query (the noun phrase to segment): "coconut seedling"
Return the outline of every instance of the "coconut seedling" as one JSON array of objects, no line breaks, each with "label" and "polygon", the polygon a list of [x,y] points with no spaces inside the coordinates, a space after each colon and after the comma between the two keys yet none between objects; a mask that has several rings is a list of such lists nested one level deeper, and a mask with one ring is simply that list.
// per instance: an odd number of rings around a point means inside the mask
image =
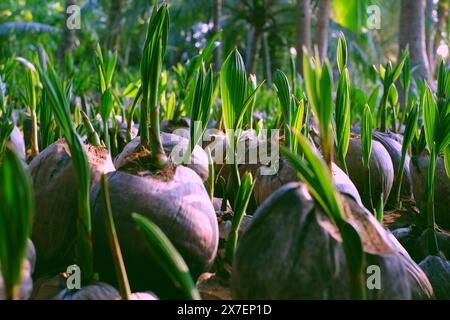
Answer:
[{"label": "coconut seedling", "polygon": [[361,123],[361,134],[362,162],[364,170],[365,191],[364,194],[365,196],[363,200],[364,205],[371,211],[373,212],[373,207],[374,209],[372,198],[371,185],[370,160],[371,155],[372,151],[372,117],[370,107],[366,104],[364,108]]},{"label": "coconut seedling", "polygon": [[38,136],[38,127],[36,111],[37,101],[37,90],[39,83],[39,76],[37,71],[34,65],[29,61],[22,57],[17,57],[16,59],[19,63],[25,67],[25,82],[23,98],[25,104],[27,108],[30,113],[31,119],[31,134],[30,138],[31,144],[30,153],[30,157],[33,158],[39,153]]},{"label": "coconut seedling", "polygon": [[395,208],[399,207],[400,203],[400,197],[405,166],[406,158],[409,149],[411,145],[413,139],[417,130],[417,124],[419,116],[419,110],[414,100],[412,106],[407,116],[405,129],[403,135],[403,140],[401,152],[401,156],[400,163],[397,169],[396,176],[393,187],[391,191],[393,197],[389,198],[393,201],[390,205]]},{"label": "coconut seedling", "polygon": [[[34,220],[32,238],[35,243],[37,252],[40,258],[37,265],[37,273],[56,272],[66,269],[69,264],[76,262],[83,270],[84,280],[89,281],[93,275],[90,212],[89,194],[90,186],[98,182],[101,173],[115,170],[106,150],[102,146],[89,145],[85,146],[81,140],[72,121],[69,99],[67,95],[67,89],[49,61],[44,61],[41,56],[41,62],[38,69],[47,101],[53,113],[61,134],[64,138],[52,143],[30,162],[29,171],[32,177],[35,194],[36,216]],[[52,197],[47,196],[52,193]]]},{"label": "coconut seedling", "polygon": [[[132,212],[138,212],[156,224],[168,237],[183,257],[195,279],[213,263],[217,251],[218,241],[218,227],[215,213],[202,179],[206,180],[208,176],[207,156],[199,147],[195,147],[191,157],[196,157],[199,153],[205,160],[205,167],[196,171],[195,164],[186,166],[178,165],[172,160],[175,149],[185,151],[189,141],[177,135],[159,132],[159,81],[169,28],[169,17],[167,4],[163,3],[159,8],[155,8],[149,22],[141,65],[142,100],[140,106],[140,136],[130,142],[116,160],[117,171],[108,175],[108,187],[113,215],[116,222],[117,232],[132,291],[138,291],[151,289],[162,298],[181,296],[179,289],[171,285],[161,267],[149,253],[141,234],[137,232],[132,217]],[[100,200],[101,190],[96,185],[91,192],[93,211],[95,264],[101,280],[114,284],[117,280],[112,265],[112,258],[108,251],[107,233],[103,222],[104,202]]]},{"label": "coconut seedling", "polygon": [[394,69],[393,68],[391,61],[388,61],[384,67],[380,65],[379,75],[383,85],[383,93],[380,104],[379,109],[379,115],[380,132],[386,132],[387,128],[387,122],[388,112],[387,108],[388,104],[389,94],[391,90],[391,86],[395,86],[394,82],[398,79],[403,68],[404,62],[407,56],[408,55],[403,55],[402,60],[398,63]]},{"label": "coconut seedling", "polygon": [[95,63],[97,67],[99,87],[101,95],[100,109],[100,113],[103,123],[103,139],[104,143],[109,151],[111,152],[111,143],[109,135],[109,121],[111,114],[113,110],[113,94],[111,85],[114,73],[117,60],[117,52],[114,53],[108,52],[106,59],[103,56],[102,51],[98,43],[97,45],[96,52]]},{"label": "coconut seedling", "polygon": [[[23,273],[24,261],[27,254],[28,241],[31,231],[33,211],[33,198],[30,178],[22,162],[16,154],[10,147],[6,147],[5,151],[0,154],[0,261],[0,292],[0,297],[3,296],[8,300],[16,300],[21,297],[28,296],[31,292],[23,292],[25,288],[21,288],[21,283],[28,279],[23,279]],[[31,278],[31,269],[27,277]]]},{"label": "coconut seedling", "polygon": [[427,194],[426,199],[426,210],[424,207],[422,212],[426,212],[428,232],[428,250],[431,255],[439,255],[439,250],[435,230],[435,213],[434,204],[436,159],[439,154],[446,152],[448,157],[448,150],[446,151],[450,142],[450,99],[449,95],[450,89],[450,71],[446,69],[445,63],[441,61],[438,74],[437,98],[436,100],[428,84],[426,88],[423,99],[423,111],[425,138],[430,153],[428,167],[428,173],[426,185]]},{"label": "coconut seedling", "polygon": [[348,171],[345,158],[348,150],[350,134],[351,117],[350,108],[350,81],[347,66],[347,45],[345,37],[341,32],[338,42],[337,53],[337,63],[340,73],[336,95],[335,110],[335,118],[336,144],[336,148],[337,160],[341,169],[348,175]]}]

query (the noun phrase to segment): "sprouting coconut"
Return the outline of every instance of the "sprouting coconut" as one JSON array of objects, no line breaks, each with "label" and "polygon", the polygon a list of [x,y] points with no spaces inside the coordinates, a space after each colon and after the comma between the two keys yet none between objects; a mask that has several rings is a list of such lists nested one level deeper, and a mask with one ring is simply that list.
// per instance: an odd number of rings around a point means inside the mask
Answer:
[{"label": "sprouting coconut", "polygon": [[18,129],[15,125],[11,133],[10,139],[12,146],[22,160],[26,160],[26,154],[24,140],[23,136],[19,129]]},{"label": "sprouting coconut", "polygon": [[[148,29],[141,68],[143,95],[141,107],[140,137],[133,140],[116,159],[117,172],[107,174],[112,213],[115,221],[118,239],[123,253],[123,260],[128,273],[130,286],[135,291],[150,289],[163,298],[172,297],[177,288],[168,285],[167,277],[153,256],[148,252],[146,245],[136,227],[132,217],[133,213],[137,213],[149,219],[159,227],[174,245],[186,262],[194,278],[209,268],[215,258],[218,244],[218,227],[214,209],[202,181],[208,174],[207,167],[200,170],[195,164],[195,153],[192,169],[175,163],[166,154],[170,149],[182,148],[186,140],[176,135],[159,133],[159,105],[157,101],[161,63],[164,54],[169,24],[167,4],[162,4],[158,10],[153,13]],[[93,218],[93,233],[94,263],[102,281],[112,283],[116,282],[111,256],[108,252],[108,242],[103,218],[104,204],[100,196],[100,189],[98,185],[91,190],[91,203]],[[147,125],[149,117],[151,126]]]},{"label": "sprouting coconut", "polygon": [[[29,166],[29,171],[33,181],[35,206],[35,212],[33,224],[32,239],[35,245],[38,258],[36,269],[37,275],[49,271],[57,271],[61,268],[64,269],[73,262],[76,234],[77,204],[77,193],[76,172],[74,168],[69,148],[65,140],[61,139],[49,146],[33,159]],[[85,147],[91,172],[91,186],[97,184],[102,173],[110,172],[115,170],[114,166],[107,150],[101,146],[86,145]]]},{"label": "sprouting coconut", "polygon": [[[394,169],[390,155],[380,142],[376,141],[372,141],[372,150],[370,160],[370,170],[372,199],[376,202],[380,198],[382,192],[383,194],[383,199],[386,203],[393,185],[394,177]],[[353,182],[358,190],[362,198],[365,198],[364,175],[364,170],[362,160],[362,148],[360,136],[352,133],[350,137],[348,151],[346,157],[346,162],[350,178]]]},{"label": "sprouting coconut", "polygon": [[[290,183],[280,188],[264,201],[255,214],[253,221],[240,240],[234,262],[232,276],[232,290],[234,298],[243,299],[350,299],[348,269],[342,246],[342,242],[339,232],[320,207],[313,199],[304,185],[300,183]],[[391,234],[382,228],[371,213],[361,207],[350,197],[343,195],[348,221],[360,234],[366,256],[364,270],[380,270],[381,276],[375,286],[380,286],[381,290],[366,290],[367,299],[414,299],[429,298],[432,294],[432,289],[425,275]]]},{"label": "sprouting coconut", "polygon": [[[162,132],[160,135],[162,145],[166,154],[175,156],[178,160],[174,159],[175,161],[179,161],[188,148],[189,140],[178,135]],[[191,161],[186,166],[198,174],[202,181],[206,181],[208,177],[208,159],[204,150],[199,146],[195,146],[191,156]],[[141,138],[137,137],[126,145],[122,152],[117,157],[114,162],[115,167],[119,170],[133,161],[132,156],[139,152]]]},{"label": "sprouting coconut", "polygon": [[[450,179],[447,175],[445,168],[444,157],[439,156],[436,161],[435,184],[435,203],[434,201],[435,211],[436,223],[443,228],[450,231],[450,210],[449,206],[450,200]],[[426,189],[427,174],[429,158],[426,156],[414,156],[411,160],[410,164],[414,195],[418,207],[421,208],[426,205],[426,201],[425,197],[428,192]]]}]

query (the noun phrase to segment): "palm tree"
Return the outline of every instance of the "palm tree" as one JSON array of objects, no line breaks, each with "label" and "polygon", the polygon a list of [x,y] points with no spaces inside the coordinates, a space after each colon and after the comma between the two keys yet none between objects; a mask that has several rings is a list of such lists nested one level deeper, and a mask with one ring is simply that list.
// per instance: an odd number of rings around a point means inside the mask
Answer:
[{"label": "palm tree", "polygon": [[417,70],[414,74],[415,77],[428,79],[430,76],[430,72],[429,61],[427,56],[425,38],[425,0],[402,0],[401,2],[399,36],[399,44],[400,52],[408,46],[409,46],[410,57],[412,66],[417,66]]},{"label": "palm tree", "polygon": [[296,26],[297,30],[296,37],[297,63],[297,69],[300,74],[303,74],[302,61],[303,54],[302,47],[306,47],[306,49],[310,50],[311,36],[311,5],[310,0],[297,0],[297,22]]},{"label": "palm tree", "polygon": [[76,0],[65,0],[65,9],[66,17],[63,22],[63,30],[62,32],[58,50],[58,60],[62,68],[64,65],[65,57],[67,53],[71,53],[74,49],[75,37],[75,29],[68,26],[68,20],[71,14],[68,12],[68,8],[76,4]]}]

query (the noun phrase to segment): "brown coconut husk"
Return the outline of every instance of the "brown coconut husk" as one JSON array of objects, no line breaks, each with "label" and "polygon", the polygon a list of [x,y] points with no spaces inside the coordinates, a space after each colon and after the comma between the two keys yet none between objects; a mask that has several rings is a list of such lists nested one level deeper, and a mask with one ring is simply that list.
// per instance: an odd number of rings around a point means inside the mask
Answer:
[{"label": "brown coconut husk", "polygon": [[[19,292],[19,300],[27,300],[31,296],[33,289],[33,282],[32,275],[34,271],[35,267],[36,259],[36,254],[34,246],[32,241],[28,240],[27,252],[23,264],[22,269],[21,282]],[[4,287],[4,283],[0,267],[0,301],[6,299],[5,294]]]},{"label": "brown coconut husk", "polygon": [[[434,198],[435,219],[437,224],[443,228],[450,231],[450,178],[446,175],[444,159],[442,156],[438,156],[436,163],[435,180],[435,193]],[[426,195],[428,194],[428,190],[426,190],[428,170],[428,163],[429,159],[428,156],[414,156],[411,160],[411,172],[413,187],[414,197],[419,208],[426,206]]]},{"label": "brown coconut husk", "polygon": [[[171,155],[172,151],[176,151],[181,160],[182,156],[187,149],[188,151],[189,140],[178,135],[161,132],[160,136],[162,145],[167,156]],[[191,156],[191,162],[185,166],[191,169],[199,175],[203,181],[206,181],[208,177],[208,158],[203,149],[199,146],[195,146]],[[130,158],[135,158],[138,153],[142,150],[140,143],[140,137],[137,137],[126,145],[121,154],[118,155],[114,162],[115,167],[119,170],[130,162]]]},{"label": "brown coconut husk", "polygon": [[[372,198],[374,207],[379,200],[382,192],[383,194],[383,201],[386,203],[392,188],[394,179],[394,169],[390,155],[380,142],[373,140],[372,143],[372,150],[369,163],[370,167],[371,187]],[[360,136],[354,133],[351,133],[348,150],[346,157],[346,163],[348,170],[349,176],[356,187],[363,200],[365,197],[365,179],[364,168],[362,162],[362,152]]]},{"label": "brown coconut husk", "polygon": [[[76,173],[72,163],[70,149],[63,138],[52,144],[35,157],[28,167],[33,182],[35,213],[33,222],[32,239],[35,245],[38,258],[36,271],[37,275],[49,272],[58,272],[66,269],[68,265],[73,264],[75,254],[76,224],[78,213],[77,195],[78,189]],[[102,174],[116,170],[107,150],[100,146],[96,147],[87,145],[86,149],[91,175],[90,179],[92,187],[98,182]]]},{"label": "brown coconut husk", "polygon": [[[256,180],[254,190],[255,199],[258,206],[267,198],[280,187],[290,182],[300,181],[300,179],[297,172],[288,161],[284,159],[280,159],[279,166],[279,172],[275,175],[262,175],[260,170],[257,171],[256,176]],[[332,168],[333,180],[338,190],[352,196],[356,202],[362,205],[361,199],[357,189],[346,174],[334,163],[332,163]]]},{"label": "brown coconut husk", "polygon": [[[138,162],[133,160],[132,165],[136,165],[134,174],[130,164],[122,163],[118,171],[108,174],[108,183],[111,205],[121,248],[131,287],[135,291],[141,291],[150,289],[163,298],[181,297],[179,291],[171,285],[171,281],[155,259],[150,254],[136,227],[131,215],[135,212],[145,216],[157,225],[171,241],[185,260],[194,278],[209,268],[212,264],[216,255],[218,244],[218,227],[214,209],[201,179],[193,170],[183,166],[170,166],[171,170],[164,173],[145,170],[145,159]],[[115,285],[116,280],[104,223],[104,204],[100,191],[99,184],[91,192],[93,223],[94,262],[102,280]],[[126,172],[120,171],[126,167]]]},{"label": "brown coconut husk", "polygon": [[[350,299],[348,268],[340,235],[337,229],[311,197],[305,185],[298,183],[290,183],[281,187],[258,208],[253,222],[241,238],[234,259],[231,282],[233,297],[239,299]],[[372,214],[360,206],[350,197],[343,195],[348,220],[358,232],[362,240],[365,253],[365,266],[376,265],[381,269],[381,290],[366,290],[367,299],[423,299],[432,297],[432,288],[426,276],[412,260],[403,248],[390,233],[381,227]]]},{"label": "brown coconut husk", "polygon": [[117,300],[120,295],[117,289],[106,283],[98,282],[85,286],[78,290],[74,290],[64,289],[55,296],[52,300]]},{"label": "brown coconut husk", "polygon": [[169,133],[174,133],[174,131],[181,129],[186,129],[188,133],[189,132],[190,124],[190,119],[191,118],[184,116],[177,121],[173,120],[165,120],[161,122],[160,128],[162,132]]},{"label": "brown coconut husk", "polygon": [[[402,145],[397,141],[391,138],[390,138],[389,134],[378,132],[373,132],[373,139],[381,143],[388,153],[392,161],[393,166],[394,170],[394,184],[400,178],[397,174],[401,159],[402,149]],[[412,198],[412,182],[409,165],[410,159],[408,154],[406,154],[402,181],[401,196],[407,198]],[[390,194],[388,201],[393,201],[395,196],[394,194]]]}]

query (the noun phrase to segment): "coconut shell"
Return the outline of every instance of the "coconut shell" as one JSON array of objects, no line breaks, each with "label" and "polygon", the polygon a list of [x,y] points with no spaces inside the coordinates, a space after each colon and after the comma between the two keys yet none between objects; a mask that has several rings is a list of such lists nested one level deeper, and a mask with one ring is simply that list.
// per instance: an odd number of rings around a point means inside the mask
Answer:
[{"label": "coconut shell", "polygon": [[[253,222],[240,239],[234,261],[231,282],[233,297],[239,299],[350,299],[347,261],[343,251],[341,238],[337,229],[311,197],[305,185],[298,183],[289,183],[280,188],[264,201],[255,214]],[[381,275],[381,290],[366,290],[367,299],[413,299],[428,298],[432,296],[432,288],[426,276],[391,234],[383,228],[369,212],[360,206],[350,197],[344,196],[348,220],[358,232],[363,242],[365,257],[365,266],[376,265],[380,267]]]},{"label": "coconut shell", "polygon": [[[400,166],[402,150],[402,145],[394,139],[390,138],[388,134],[378,132],[374,132],[373,137],[376,141],[380,142],[387,151],[392,161],[393,166],[394,170],[394,184],[399,177],[397,174],[399,166]],[[410,162],[410,158],[408,154],[406,154],[402,182],[401,195],[408,198],[412,198],[412,182],[409,165]],[[390,193],[390,198],[394,197],[396,196]]]},{"label": "coconut shell", "polygon": [[116,300],[120,296],[119,292],[115,288],[108,284],[99,282],[97,283],[91,284],[74,291],[67,289],[62,290],[59,294],[51,300]]},{"label": "coconut shell", "polygon": [[[208,269],[213,262],[217,251],[219,234],[215,211],[202,182],[198,175],[190,169],[182,166],[177,166],[172,176],[164,180],[160,177],[151,175],[139,176],[125,172],[116,171],[108,174],[108,183],[112,209],[118,236],[131,286],[134,291],[152,290],[162,298],[173,298],[177,291],[171,286],[171,282],[155,260],[150,254],[136,227],[131,215],[135,212],[145,216],[160,227],[184,258],[194,278]],[[98,185],[91,191],[91,199],[93,219],[93,236],[95,265],[103,281],[115,284],[115,276],[105,229],[104,204]]]},{"label": "coconut shell", "polygon": [[[435,183],[435,199],[434,203],[436,223],[443,228],[450,231],[450,179],[447,175],[445,169],[444,158],[440,156],[436,160]],[[428,156],[416,156],[411,158],[411,172],[414,196],[418,207],[421,208],[426,204],[426,194],[429,192],[426,190],[428,170]]]},{"label": "coconut shell", "polygon": [[433,288],[436,299],[445,300],[450,300],[450,262],[445,260],[440,257],[434,256],[428,256],[425,260],[421,261],[419,265],[428,277]]},{"label": "coconut shell", "polygon": [[[69,148],[64,140],[59,140],[49,146],[35,157],[29,166],[29,171],[33,181],[35,213],[33,221],[32,239],[35,244],[38,258],[36,271],[38,275],[50,271],[65,271],[66,267],[74,262],[74,253],[76,233],[77,206],[77,194],[78,190],[76,174],[72,162]],[[100,147],[86,146],[86,150],[91,174],[91,187],[99,181],[102,173],[110,172],[115,170],[107,149]]]},{"label": "coconut shell", "polygon": [[[34,246],[32,242],[28,240],[27,252],[23,263],[22,270],[22,277],[19,292],[19,300],[27,300],[31,296],[33,289],[33,284],[32,275],[34,271],[36,259],[36,255]],[[0,300],[5,300],[4,283],[3,278],[1,272],[1,267],[0,270]]]},{"label": "coconut shell", "polygon": [[[382,192],[384,203],[386,203],[393,185],[394,177],[394,169],[390,155],[380,142],[373,140],[372,143],[372,150],[369,163],[370,167],[371,186],[372,198],[375,206]],[[353,133],[350,138],[348,150],[346,157],[346,163],[349,175],[350,178],[356,187],[363,200],[365,197],[365,179],[364,168],[362,162],[362,154],[361,141],[359,136]]]},{"label": "coconut shell", "polygon": [[[294,182],[300,180],[296,171],[288,161],[284,159],[280,159],[279,166],[279,171],[274,175],[262,175],[261,170],[257,170],[254,192],[256,204],[259,205],[274,192],[280,187],[290,182]],[[362,205],[361,199],[357,189],[347,175],[334,163],[332,162],[333,180],[338,190],[349,195],[351,195],[356,202]]]},{"label": "coconut shell", "polygon": [[[162,145],[167,156],[170,157],[172,152],[180,152],[176,154],[182,159],[182,155],[188,148],[189,140],[178,135],[166,133],[162,132],[160,136]],[[206,181],[208,177],[208,158],[204,150],[200,146],[196,146],[193,151],[191,157],[191,163],[186,165],[199,175],[203,181]],[[118,170],[129,162],[128,159],[131,155],[137,152],[140,147],[140,137],[137,137],[126,145],[121,154],[120,153],[113,163]]]}]

